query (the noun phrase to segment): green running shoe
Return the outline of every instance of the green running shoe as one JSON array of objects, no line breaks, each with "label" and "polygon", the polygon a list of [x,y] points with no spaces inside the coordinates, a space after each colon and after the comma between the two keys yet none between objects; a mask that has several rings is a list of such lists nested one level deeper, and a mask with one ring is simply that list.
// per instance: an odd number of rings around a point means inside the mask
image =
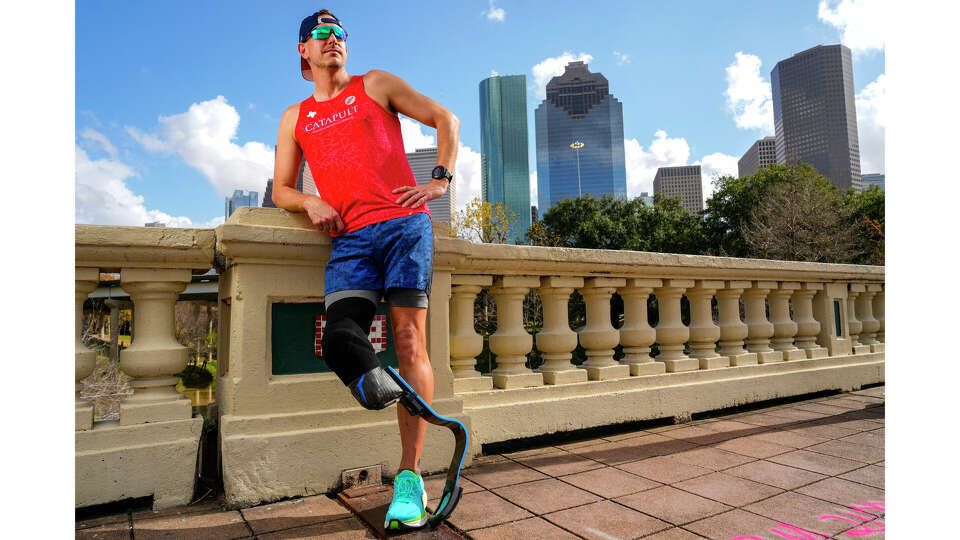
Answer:
[{"label": "green running shoe", "polygon": [[428,498],[425,492],[423,480],[419,475],[412,471],[404,469],[394,478],[394,491],[393,500],[387,511],[384,526],[386,530],[402,530],[419,528],[427,524],[428,518],[426,507]]}]

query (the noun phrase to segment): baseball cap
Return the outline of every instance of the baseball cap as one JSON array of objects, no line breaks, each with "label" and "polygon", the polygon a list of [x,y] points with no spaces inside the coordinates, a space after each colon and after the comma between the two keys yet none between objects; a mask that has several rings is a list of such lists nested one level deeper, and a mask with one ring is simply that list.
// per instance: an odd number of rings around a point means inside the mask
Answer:
[{"label": "baseball cap", "polygon": [[[340,21],[331,15],[327,14],[321,17],[320,12],[318,11],[303,19],[300,26],[298,38],[298,42],[303,43],[308,39],[313,28],[322,23],[331,23],[343,27]],[[306,60],[301,57],[301,73],[304,79],[308,81],[313,81],[312,72],[309,65]]]}]

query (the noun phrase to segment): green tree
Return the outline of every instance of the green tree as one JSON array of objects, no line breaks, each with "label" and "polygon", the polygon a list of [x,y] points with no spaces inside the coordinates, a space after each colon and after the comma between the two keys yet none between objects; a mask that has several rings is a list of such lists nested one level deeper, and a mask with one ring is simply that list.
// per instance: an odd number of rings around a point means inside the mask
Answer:
[{"label": "green tree", "polygon": [[858,241],[862,254],[852,262],[863,264],[884,264],[885,240],[884,236],[885,224],[885,192],[876,186],[871,186],[860,193],[850,188],[843,194],[842,203],[844,209],[850,216],[858,233]]},{"label": "green tree", "polygon": [[511,230],[519,221],[518,216],[512,211],[500,202],[491,204],[476,197],[462,210],[457,212],[451,217],[450,236],[467,240],[488,243],[506,243],[511,235]]}]

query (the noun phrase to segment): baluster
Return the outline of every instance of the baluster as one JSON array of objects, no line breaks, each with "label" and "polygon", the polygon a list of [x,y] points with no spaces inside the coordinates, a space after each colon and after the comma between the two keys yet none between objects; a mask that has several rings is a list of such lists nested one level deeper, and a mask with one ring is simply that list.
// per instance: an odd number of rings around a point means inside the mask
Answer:
[{"label": "baluster", "polygon": [[885,284],[877,284],[878,290],[873,302],[873,312],[875,317],[878,321],[879,325],[878,331],[876,337],[878,343],[874,344],[872,347],[873,352],[882,352],[885,348],[885,298]]},{"label": "baluster", "polygon": [[746,322],[748,326],[748,336],[746,342],[748,350],[757,354],[759,364],[783,361],[783,354],[770,348],[770,339],[774,334],[774,325],[767,320],[765,299],[769,291],[776,288],[776,282],[768,281],[753,281],[752,286],[744,290],[744,295]]},{"label": "baluster", "polygon": [[586,381],[588,377],[586,370],[578,368],[571,363],[572,351],[577,347],[577,334],[570,329],[568,319],[569,298],[575,288],[583,287],[585,281],[580,277],[562,277],[550,276],[541,278],[541,285],[537,292],[541,299],[543,308],[543,330],[536,335],[536,343],[544,362],[539,369],[546,384],[563,384]]},{"label": "baluster", "polygon": [[748,326],[741,321],[739,303],[740,297],[746,287],[750,286],[750,281],[726,281],[724,288],[717,291],[720,333],[719,344],[719,354],[728,358],[730,366],[756,365],[758,362],[756,353],[747,352],[744,348],[744,340],[748,334]]},{"label": "baluster", "polygon": [[813,298],[818,291],[823,290],[824,286],[822,283],[804,282],[799,289],[795,290],[792,297],[794,306],[797,328],[796,346],[805,353],[807,359],[827,357],[828,353],[827,349],[818,345],[816,338],[820,331],[820,324],[813,315]]},{"label": "baluster", "polygon": [[523,328],[523,299],[531,288],[539,286],[539,278],[535,276],[503,276],[496,278],[491,292],[497,304],[497,332],[490,336],[489,343],[491,351],[496,355],[497,368],[492,371],[494,387],[503,389],[536,386],[543,386],[543,375],[532,371],[524,365],[527,359],[526,355],[532,348],[532,336]]},{"label": "baluster", "polygon": [[92,429],[94,412],[92,403],[81,398],[82,380],[90,375],[95,368],[97,355],[96,351],[89,349],[82,343],[83,305],[89,294],[97,288],[99,281],[99,268],[75,267],[75,408],[75,430],[84,431]]},{"label": "baluster", "polygon": [[850,283],[847,300],[847,310],[849,334],[853,354],[864,354],[870,352],[870,346],[861,342],[860,335],[863,329],[862,322],[858,319],[856,311],[856,301],[860,294],[866,291],[866,287],[862,284],[858,283]]},{"label": "baluster", "polygon": [[130,347],[120,352],[120,369],[134,379],[130,382],[135,393],[120,404],[120,425],[127,425],[185,419],[190,419],[192,415],[191,400],[175,390],[178,379],[177,375],[185,368],[189,351],[175,340],[174,306],[179,294],[191,280],[191,271],[187,269],[165,269],[123,268],[121,272],[121,287],[130,294],[134,307],[135,338]]},{"label": "baluster", "polygon": [[588,278],[580,290],[586,305],[587,324],[579,333],[580,344],[586,349],[587,360],[580,366],[586,370],[590,380],[605,380],[630,377],[630,367],[613,360],[615,346],[619,343],[619,332],[612,325],[610,319],[610,301],[615,291],[626,284],[626,280],[622,278]]},{"label": "baluster", "polygon": [[873,300],[879,288],[876,284],[868,284],[865,291],[860,294],[856,301],[856,309],[858,318],[861,322],[862,328],[860,336],[860,340],[863,344],[871,347],[871,353],[873,350],[873,345],[877,344],[876,335],[879,328],[879,322],[873,317]]},{"label": "baluster", "polygon": [[621,343],[625,356],[621,363],[628,365],[632,376],[663,374],[666,369],[664,363],[655,361],[650,355],[652,345],[656,339],[656,331],[649,325],[647,308],[648,298],[654,289],[663,286],[662,280],[656,279],[628,279],[625,287],[620,289],[619,293],[624,300],[624,325],[619,329]]},{"label": "baluster", "polygon": [[798,324],[791,319],[789,301],[794,292],[800,288],[800,282],[780,282],[779,287],[769,293],[770,303],[770,321],[774,327],[774,336],[771,343],[773,349],[781,352],[785,361],[806,359],[806,353],[794,345],[794,339],[798,332]]},{"label": "baluster", "polygon": [[664,362],[667,372],[675,372],[699,370],[699,359],[688,357],[684,352],[684,344],[689,338],[689,328],[683,325],[682,321],[680,301],[686,289],[693,287],[695,283],[693,280],[671,280],[664,280],[664,286],[657,288],[654,292],[658,300],[659,314],[659,321],[656,327],[656,335],[660,353],[655,360]]},{"label": "baluster", "polygon": [[698,280],[695,287],[687,291],[686,295],[690,301],[691,319],[689,328],[690,336],[691,356],[698,359],[700,369],[711,369],[730,366],[730,361],[728,357],[719,355],[716,350],[716,342],[720,337],[720,328],[713,321],[711,301],[716,290],[723,287],[723,281],[712,281]]},{"label": "baluster", "polygon": [[453,275],[451,291],[451,311],[450,361],[454,379],[454,393],[493,389],[493,377],[484,376],[475,369],[476,357],[483,351],[483,338],[475,332],[474,304],[477,296],[485,286],[490,286],[493,281],[492,276],[476,275]]}]

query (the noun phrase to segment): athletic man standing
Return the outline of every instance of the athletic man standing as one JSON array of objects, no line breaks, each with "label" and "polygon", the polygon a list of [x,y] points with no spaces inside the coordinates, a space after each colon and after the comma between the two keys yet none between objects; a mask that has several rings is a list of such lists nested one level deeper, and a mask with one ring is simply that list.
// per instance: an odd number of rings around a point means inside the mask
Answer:
[{"label": "athletic man standing", "polygon": [[[315,84],[313,95],[285,110],[280,122],[275,163],[273,202],[291,212],[305,212],[316,227],[332,237],[333,250],[325,272],[326,339],[332,326],[359,330],[365,336],[382,295],[388,301],[400,374],[429,405],[433,395],[433,373],[426,349],[426,311],[432,276],[432,228],[426,203],[441,196],[447,191],[457,156],[459,121],[451,112],[418,92],[397,76],[375,69],[361,76],[351,76],[346,72],[347,34],[339,20],[328,10],[321,10],[305,18],[300,26],[298,47],[303,78]],[[426,422],[397,406],[402,452],[400,467],[394,481],[394,498],[386,516],[385,528],[416,528],[426,524],[426,497],[419,468]],[[437,165],[431,183],[418,186],[406,159],[398,116],[399,112],[437,130]],[[294,188],[302,155],[307,160],[320,196],[302,194]],[[363,377],[345,376],[342,367],[334,370],[356,395],[363,395]],[[341,344],[324,342],[324,355]]]}]

